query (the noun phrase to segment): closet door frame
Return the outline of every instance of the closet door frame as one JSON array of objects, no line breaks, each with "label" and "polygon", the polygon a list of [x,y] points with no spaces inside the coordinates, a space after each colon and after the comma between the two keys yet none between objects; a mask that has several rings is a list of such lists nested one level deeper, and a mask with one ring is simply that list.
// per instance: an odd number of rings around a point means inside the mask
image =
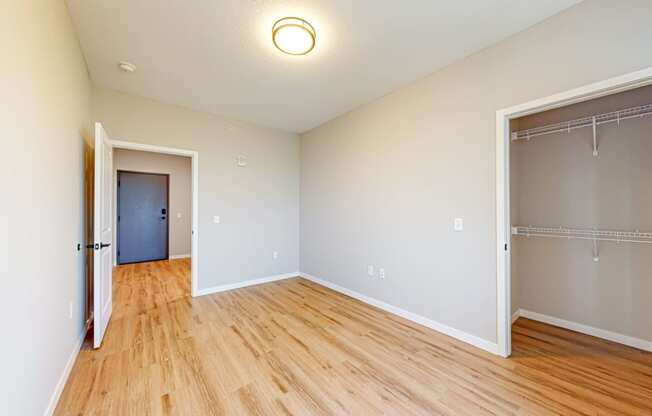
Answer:
[{"label": "closet door frame", "polygon": [[506,357],[511,356],[511,327],[512,323],[511,302],[511,231],[510,208],[510,120],[521,117],[637,88],[648,85],[652,85],[652,66],[644,69],[591,84],[496,111],[496,198],[497,226],[496,230],[497,280],[497,354]]}]

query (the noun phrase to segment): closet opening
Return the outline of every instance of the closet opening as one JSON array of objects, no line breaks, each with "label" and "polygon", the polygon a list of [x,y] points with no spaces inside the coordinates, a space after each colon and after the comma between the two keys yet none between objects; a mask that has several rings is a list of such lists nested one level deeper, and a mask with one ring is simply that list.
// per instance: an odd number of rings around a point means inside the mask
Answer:
[{"label": "closet opening", "polygon": [[652,87],[650,70],[631,74],[498,112],[498,346],[500,355],[509,356],[513,350],[520,356],[536,353],[570,352],[634,348],[652,352],[652,235],[652,134]]}]

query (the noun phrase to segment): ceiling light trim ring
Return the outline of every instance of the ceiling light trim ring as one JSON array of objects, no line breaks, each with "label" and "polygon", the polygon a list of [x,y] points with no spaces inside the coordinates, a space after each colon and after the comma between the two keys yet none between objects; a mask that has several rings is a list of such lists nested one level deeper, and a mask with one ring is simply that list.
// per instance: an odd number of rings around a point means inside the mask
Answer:
[{"label": "ceiling light trim ring", "polygon": [[[296,56],[301,56],[309,53],[316,47],[316,32],[313,26],[306,20],[302,18],[291,16],[280,18],[275,22],[272,28],[272,37],[275,47],[285,54]],[[282,48],[277,42],[276,37],[278,32],[283,28],[296,27],[305,31],[311,38],[311,46],[306,50],[300,53],[296,53],[290,52]]]}]

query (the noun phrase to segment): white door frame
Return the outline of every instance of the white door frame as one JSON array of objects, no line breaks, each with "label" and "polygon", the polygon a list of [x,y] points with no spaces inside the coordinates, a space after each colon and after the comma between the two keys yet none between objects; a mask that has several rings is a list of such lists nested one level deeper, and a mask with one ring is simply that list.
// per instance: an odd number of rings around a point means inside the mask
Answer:
[{"label": "white door frame", "polygon": [[497,324],[498,354],[504,357],[511,355],[511,326],[512,322],[511,305],[511,232],[510,209],[510,120],[516,118],[568,105],[593,99],[643,86],[652,84],[652,67],[644,69],[535,100],[497,111],[496,116],[496,188],[497,220]]},{"label": "white door frame", "polygon": [[123,149],[182,156],[191,157],[192,183],[192,229],[191,252],[191,293],[192,297],[198,296],[198,253],[199,249],[198,242],[199,227],[198,214],[199,210],[198,197],[198,179],[199,173],[198,162],[199,154],[197,151],[153,145],[117,140],[112,140],[111,143],[115,149]]}]

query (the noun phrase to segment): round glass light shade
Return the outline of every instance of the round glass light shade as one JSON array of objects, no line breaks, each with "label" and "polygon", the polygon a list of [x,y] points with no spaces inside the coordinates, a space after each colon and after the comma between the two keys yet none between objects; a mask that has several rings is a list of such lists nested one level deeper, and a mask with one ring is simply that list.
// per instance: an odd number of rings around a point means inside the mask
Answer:
[{"label": "round glass light shade", "polygon": [[294,17],[287,17],[277,21],[274,25],[272,31],[273,42],[278,49],[285,53],[292,55],[304,55],[310,52],[315,47],[316,35],[314,28],[308,22],[303,19]]}]

